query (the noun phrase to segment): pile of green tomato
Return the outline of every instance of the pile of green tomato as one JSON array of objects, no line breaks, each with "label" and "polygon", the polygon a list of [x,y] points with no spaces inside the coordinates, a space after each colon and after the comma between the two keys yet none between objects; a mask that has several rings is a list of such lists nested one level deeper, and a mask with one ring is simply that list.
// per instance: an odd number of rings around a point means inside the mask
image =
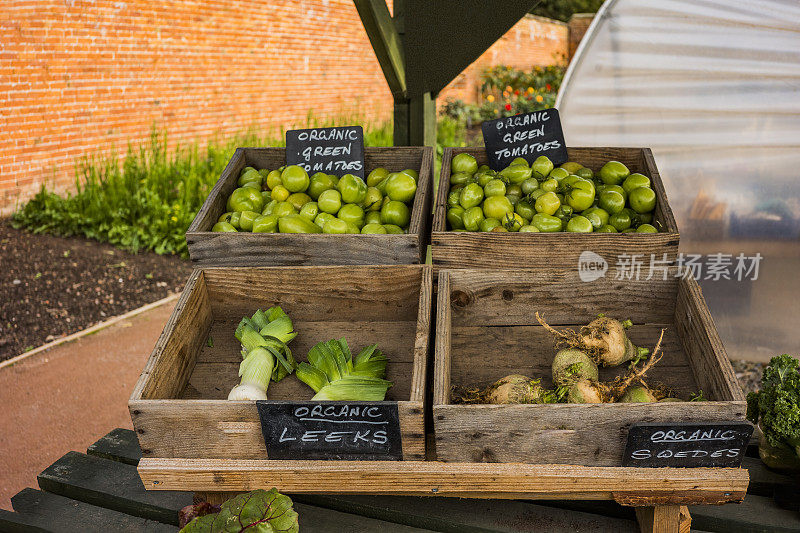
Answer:
[{"label": "pile of green tomato", "polygon": [[411,216],[411,208],[417,189],[418,171],[410,169],[390,173],[386,168],[376,168],[369,173],[366,182],[358,176],[346,174],[341,177],[320,172],[310,176],[302,166],[290,165],[272,171],[247,167],[242,170],[237,182],[238,186],[227,200],[227,210],[212,228],[213,232],[308,233],[351,234],[399,234],[407,232]]},{"label": "pile of green tomato", "polygon": [[509,232],[555,232],[656,233],[652,213],[656,205],[656,195],[647,176],[637,173],[632,174],[623,163],[612,161],[605,163],[597,174],[578,163],[568,161],[556,169],[548,157],[540,156],[530,166],[525,159],[517,158],[508,166],[497,173],[485,165],[479,167],[475,158],[468,153],[460,153],[452,159],[446,218],[452,231]]}]

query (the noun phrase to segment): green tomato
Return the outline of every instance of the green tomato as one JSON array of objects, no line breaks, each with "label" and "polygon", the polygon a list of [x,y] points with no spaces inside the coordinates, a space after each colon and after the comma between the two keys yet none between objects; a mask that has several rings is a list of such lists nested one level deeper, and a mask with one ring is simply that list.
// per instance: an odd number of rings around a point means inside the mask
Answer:
[{"label": "green tomato", "polygon": [[617,185],[623,182],[623,180],[630,175],[630,171],[623,163],[616,161],[609,161],[603,165],[599,173],[600,178],[605,184],[612,185]]},{"label": "green tomato", "polygon": [[584,167],[581,168],[575,171],[575,174],[582,178],[589,180],[593,180],[594,174],[592,170],[588,168]]},{"label": "green tomato", "polygon": [[511,184],[506,187],[506,195],[508,195],[520,197],[522,196],[522,190],[521,185],[517,184]]},{"label": "green tomato", "polygon": [[404,173],[398,173],[389,179],[386,185],[386,195],[392,200],[398,201],[406,203],[411,201],[414,197],[417,189],[417,185],[414,178]]},{"label": "green tomato", "polygon": [[481,187],[485,187],[488,183],[496,179],[496,175],[494,173],[486,172],[481,172],[475,175],[475,180]]},{"label": "green tomato", "polygon": [[518,157],[511,161],[512,162],[508,165],[511,166],[521,166],[530,167],[530,166],[527,160],[521,157]]},{"label": "green tomato", "polygon": [[595,186],[591,181],[585,180],[576,176],[576,180],[569,184],[569,189],[565,195],[565,199],[568,205],[572,207],[576,211],[582,211],[591,207],[595,199]]},{"label": "green tomato", "polygon": [[411,177],[416,181],[414,182],[418,181],[419,175],[418,171],[415,169],[408,168],[401,171],[401,173],[405,174]]},{"label": "green tomato", "polygon": [[218,219],[217,222],[225,222],[230,223],[231,217],[233,213],[231,212],[225,212],[227,213],[223,213]]},{"label": "green tomato", "polygon": [[578,170],[583,167],[580,163],[568,161],[560,165],[560,168],[562,168],[566,170],[571,174],[573,174]]},{"label": "green tomato", "polygon": [[229,223],[235,228],[238,230],[240,226],[239,222],[240,220],[241,213],[239,212],[233,212],[231,215]]},{"label": "green tomato", "polygon": [[529,178],[520,184],[522,194],[527,195],[531,194],[535,190],[539,189],[539,181],[535,178]]},{"label": "green tomato", "polygon": [[653,220],[653,214],[651,213],[639,213],[638,216],[642,224],[652,224]]},{"label": "green tomato", "polygon": [[592,207],[588,209],[581,213],[584,216],[591,219],[590,216],[595,216],[599,217],[601,223],[600,226],[604,225],[608,223],[609,213],[603,209],[599,207]]},{"label": "green tomato", "polygon": [[527,225],[522,226],[519,230],[520,233],[533,232],[540,232],[539,228],[531,224],[527,224]]},{"label": "green tomato", "polygon": [[491,179],[484,187],[484,193],[485,197],[498,196],[505,196],[506,192],[506,184],[502,180],[498,179]]},{"label": "green tomato", "polygon": [[274,189],[277,185],[282,185],[281,172],[277,170],[271,170],[266,179],[267,186],[270,190]]},{"label": "green tomato", "polygon": [[252,228],[252,233],[273,233],[277,231],[278,216],[274,215],[262,215],[254,220]]},{"label": "green tomato", "polygon": [[485,219],[483,211],[479,205],[466,210],[462,216],[464,226],[467,231],[479,231],[481,222]]},{"label": "green tomato", "polygon": [[598,233],[617,233],[618,231],[615,227],[609,224],[605,224],[595,231]]},{"label": "green tomato", "polygon": [[458,206],[448,209],[446,216],[448,222],[452,230],[464,230],[463,215],[465,211],[461,206]]},{"label": "green tomato", "polygon": [[488,232],[492,231],[496,227],[502,225],[499,219],[493,218],[486,218],[481,221],[479,230],[482,232]]},{"label": "green tomato", "polygon": [[348,233],[349,227],[347,222],[336,217],[332,217],[331,219],[327,221],[322,229],[323,233],[330,234],[344,234]]},{"label": "green tomato", "polygon": [[294,205],[288,202],[280,202],[274,207],[273,214],[280,218],[287,216],[287,215],[296,214],[297,210]]},{"label": "green tomato", "polygon": [[524,218],[529,220],[533,217],[536,212],[534,208],[528,201],[524,200],[520,200],[515,206],[515,212]]},{"label": "green tomato", "polygon": [[553,215],[561,205],[561,203],[555,193],[551,192],[548,192],[540,196],[535,202],[534,206],[537,213],[541,213],[549,215]]},{"label": "green tomato", "polygon": [[340,180],[337,186],[337,190],[341,193],[341,198],[344,203],[361,203],[365,199],[367,190],[367,185],[361,178],[351,174],[345,174]]},{"label": "green tomato", "polygon": [[592,226],[595,230],[599,229],[603,224],[602,220],[599,215],[595,212],[591,212],[591,210],[586,210],[580,215],[589,220]]},{"label": "green tomato", "polygon": [[625,198],[619,192],[615,191],[603,190],[599,196],[599,207],[606,211],[611,215],[617,214],[623,210],[625,206]]},{"label": "green tomato", "polygon": [[338,190],[334,189],[330,189],[322,192],[317,201],[319,209],[324,212],[334,215],[339,211],[342,205],[342,197]]},{"label": "green tomato", "polygon": [[539,156],[533,163],[531,166],[533,172],[533,176],[539,179],[547,177],[554,168],[552,161],[546,156]]},{"label": "green tomato", "polygon": [[253,225],[254,220],[262,215],[258,212],[248,211],[241,212],[239,224],[240,228],[245,231],[252,231]]},{"label": "green tomato", "polygon": [[320,212],[314,219],[314,223],[324,230],[325,225],[331,220],[337,218],[332,215],[324,212]]},{"label": "green tomato", "polygon": [[375,187],[368,187],[366,195],[363,203],[365,208],[370,211],[374,212],[379,211],[382,205],[383,200],[383,196],[379,190]]},{"label": "green tomato", "polygon": [[562,221],[558,218],[554,216],[541,213],[537,213],[531,220],[531,224],[539,229],[540,232],[560,232],[562,229]]},{"label": "green tomato", "polygon": [[501,220],[501,225],[505,228],[510,232],[517,232],[525,225],[529,222],[521,216],[515,213],[507,213]]},{"label": "green tomato", "polygon": [[381,208],[381,220],[383,224],[394,224],[404,229],[410,223],[410,210],[404,203],[397,201],[390,201]]},{"label": "green tomato", "polygon": [[450,207],[454,207],[459,206],[460,194],[460,188],[455,190],[451,190],[448,195],[447,204]]},{"label": "green tomato", "polygon": [[228,222],[216,222],[210,231],[215,232],[237,232],[237,229],[233,225]]},{"label": "green tomato", "polygon": [[337,217],[356,226],[360,229],[364,224],[364,220],[365,214],[363,209],[357,204],[344,204],[338,212]]},{"label": "green tomato", "polygon": [[549,173],[548,178],[553,179],[559,182],[570,175],[570,172],[563,168],[555,168]]},{"label": "green tomato", "polygon": [[311,176],[307,192],[310,197],[314,200],[317,200],[322,192],[335,188],[334,180],[329,175],[319,172]]},{"label": "green tomato", "polygon": [[656,195],[654,191],[648,187],[639,187],[631,190],[629,197],[629,203],[631,208],[638,213],[649,213],[655,209],[656,201]]},{"label": "green tomato", "polygon": [[262,212],[264,202],[260,191],[250,187],[242,187],[234,190],[228,200],[227,205],[227,211],[233,212],[238,211],[253,211]]},{"label": "green tomato", "polygon": [[310,220],[314,221],[320,212],[317,203],[312,201],[313,202],[308,202],[302,206],[299,212],[300,216],[304,216]]},{"label": "green tomato", "polygon": [[605,185],[603,189],[605,191],[615,191],[622,195],[625,200],[627,201],[628,197],[628,193],[626,192],[624,188],[619,185]]},{"label": "green tomato", "polygon": [[540,188],[535,190],[529,195],[529,201],[534,201],[540,197],[548,192]]},{"label": "green tomato", "polygon": [[573,213],[573,209],[570,205],[562,204],[553,215],[557,217],[569,219]]},{"label": "green tomato", "polygon": [[566,232],[587,233],[591,233],[594,229],[592,222],[587,218],[580,215],[576,215],[569,220],[566,227]]},{"label": "green tomato", "polygon": [[262,175],[258,171],[251,167],[248,167],[243,170],[238,179],[237,183],[239,187],[245,186],[245,184],[252,183],[256,183],[260,189],[263,179]]},{"label": "green tomato", "polygon": [[514,207],[507,197],[503,196],[492,196],[485,199],[483,206],[483,210],[486,218],[491,218],[501,220],[505,215],[514,211]]},{"label": "green tomato", "polygon": [[364,221],[365,225],[368,224],[381,224],[380,211],[368,211],[365,215]]},{"label": "green tomato", "polygon": [[532,177],[532,169],[527,166],[517,165],[512,165],[499,172],[498,176],[505,181],[509,182],[509,183],[518,185],[522,183],[526,180]]},{"label": "green tomato", "polygon": [[610,215],[609,220],[609,224],[620,232],[631,227],[632,221],[630,215],[626,212],[618,212]]},{"label": "green tomato", "polygon": [[451,174],[449,181],[451,185],[465,185],[471,183],[475,181],[473,178],[472,174],[465,173],[457,173]]},{"label": "green tomato", "polygon": [[311,197],[305,193],[293,193],[287,197],[286,201],[292,204],[295,208],[299,210],[306,204],[312,201]]},{"label": "green tomato", "polygon": [[392,224],[383,224],[383,226],[387,231],[388,234],[404,234],[405,232],[403,229],[396,225]]},{"label": "green tomato", "polygon": [[281,202],[285,201],[292,193],[282,185],[279,185],[272,189],[270,197],[274,200]]},{"label": "green tomato", "polygon": [[461,190],[459,203],[465,210],[480,204],[484,197],[483,189],[476,183],[470,183]]},{"label": "green tomato", "polygon": [[322,229],[311,221],[304,217],[297,214],[292,214],[278,218],[278,228],[281,233],[321,233]]},{"label": "green tomato", "polygon": [[640,187],[650,187],[651,185],[650,179],[646,176],[640,173],[633,173],[626,178],[622,184],[623,189],[629,194],[633,189]]},{"label": "green tomato", "polygon": [[386,228],[380,224],[365,224],[361,230],[361,234],[386,234],[387,232]]},{"label": "green tomato", "polygon": [[389,172],[386,168],[378,167],[371,171],[368,175],[366,181],[367,187],[375,187],[382,181],[388,177]]},{"label": "green tomato", "polygon": [[265,190],[261,192],[262,200],[262,204],[265,205],[272,201],[271,196],[271,191]]},{"label": "green tomato", "polygon": [[521,197],[516,195],[507,194],[506,197],[512,205],[513,206],[515,206],[519,201]]},{"label": "green tomato", "polygon": [[463,172],[471,175],[477,172],[478,166],[477,162],[474,156],[466,153],[461,153],[454,156],[451,162],[451,172]]},{"label": "green tomato", "polygon": [[546,192],[555,192],[559,186],[559,182],[554,179],[550,178],[541,183],[540,188]]},{"label": "green tomato", "polygon": [[638,227],[635,232],[642,233],[658,233],[658,231],[653,225],[646,223],[638,226]]},{"label": "green tomato", "polygon": [[296,165],[287,165],[281,174],[281,180],[284,187],[291,192],[304,192],[309,187],[310,179],[307,172],[303,167]]}]

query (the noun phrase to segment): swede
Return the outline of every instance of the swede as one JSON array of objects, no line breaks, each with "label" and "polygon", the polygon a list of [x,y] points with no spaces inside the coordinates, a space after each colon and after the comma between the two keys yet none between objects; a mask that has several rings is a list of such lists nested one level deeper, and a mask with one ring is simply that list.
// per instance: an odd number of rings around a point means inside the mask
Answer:
[{"label": "swede", "polygon": [[567,348],[557,352],[552,363],[552,373],[553,383],[558,386],[566,386],[577,381],[586,380],[598,381],[598,368],[594,361],[583,351],[573,348]]}]

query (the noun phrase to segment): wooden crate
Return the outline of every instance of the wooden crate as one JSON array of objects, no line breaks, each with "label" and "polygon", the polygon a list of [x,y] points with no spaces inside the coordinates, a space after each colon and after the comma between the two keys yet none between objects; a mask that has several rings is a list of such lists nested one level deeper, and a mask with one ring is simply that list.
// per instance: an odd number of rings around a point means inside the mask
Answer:
[{"label": "wooden crate", "polygon": [[[673,277],[675,267],[666,279],[616,281],[614,271],[591,283],[580,282],[577,271],[532,270],[498,271],[468,269],[439,271],[433,399],[436,459],[449,462],[512,462],[606,466],[621,466],[628,428],[635,422],[698,422],[743,420],[747,406],[696,280]],[[665,356],[648,374],[651,384],[662,383],[684,398],[701,390],[710,401],[689,403],[497,405],[467,405],[451,403],[451,385],[484,387],[509,374],[521,374],[541,379],[544,386],[551,387],[551,362],[556,351],[551,335],[538,323],[534,315],[538,310],[550,325],[576,327],[587,324],[601,312],[609,316],[634,320],[628,335],[635,344],[653,348],[662,328],[666,328],[662,348]],[[625,367],[601,369],[600,380],[608,380],[626,371]]]},{"label": "wooden crate", "polygon": [[636,254],[647,259],[653,254],[660,260],[666,252],[669,261],[674,261],[678,252],[679,236],[678,229],[651,151],[647,148],[568,148],[569,160],[578,162],[597,172],[606,161],[615,160],[622,162],[633,172],[640,172],[650,177],[652,186],[658,198],[654,216],[654,225],[660,230],[659,234],[619,234],[599,233],[585,234],[561,232],[551,233],[452,232],[447,230],[446,220],[447,198],[449,191],[450,165],[453,156],[460,153],[471,153],[477,160],[479,165],[488,163],[484,148],[444,148],[440,181],[435,203],[431,239],[433,264],[437,272],[442,268],[504,268],[511,267],[534,268],[540,267],[575,269],[582,251],[596,252],[613,267],[621,254]]},{"label": "wooden crate", "polygon": [[[394,382],[386,401],[397,402],[404,460],[425,459],[423,407],[431,309],[432,275],[431,266],[417,265],[392,266],[231,268],[210,268],[194,270],[129,399],[131,417],[145,458],[268,459],[255,401],[227,401],[228,391],[239,382],[240,345],[233,335],[239,320],[257,309],[279,304],[290,316],[299,335],[289,344],[298,361],[302,361],[314,343],[344,336],[353,350],[376,342],[389,359],[386,378]],[[269,384],[269,400],[309,400],[314,392],[292,375],[279,382]]]},{"label": "wooden crate", "polygon": [[418,187],[412,208],[408,234],[371,235],[354,235],[255,233],[244,232],[234,233],[211,232],[212,227],[226,210],[227,199],[236,187],[239,174],[245,166],[275,169],[285,164],[285,148],[238,148],[186,233],[186,238],[191,259],[198,267],[217,266],[282,266],[381,264],[416,264],[425,262],[432,189],[433,149],[429,147],[386,147],[365,149],[366,172],[381,166],[396,172],[410,167],[419,171]]}]

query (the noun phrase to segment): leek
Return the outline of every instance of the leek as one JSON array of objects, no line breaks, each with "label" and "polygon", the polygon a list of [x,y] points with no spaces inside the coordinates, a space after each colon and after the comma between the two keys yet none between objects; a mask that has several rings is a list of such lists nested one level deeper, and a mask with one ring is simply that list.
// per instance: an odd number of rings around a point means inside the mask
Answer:
[{"label": "leek", "polygon": [[310,350],[308,356],[308,363],[304,362],[297,365],[296,376],[316,392],[312,400],[377,401],[382,401],[392,383],[384,379],[386,366],[388,360],[375,345],[366,346],[354,359],[344,338],[319,343]]},{"label": "leek", "polygon": [[233,388],[229,395],[228,400],[247,400],[268,399],[266,394],[270,381],[279,381],[294,371],[297,365],[287,344],[298,334],[292,331],[293,327],[292,321],[280,307],[274,307],[265,312],[260,309],[251,317],[243,317],[235,330],[235,336],[242,344],[242,359],[239,370],[240,384]]}]

